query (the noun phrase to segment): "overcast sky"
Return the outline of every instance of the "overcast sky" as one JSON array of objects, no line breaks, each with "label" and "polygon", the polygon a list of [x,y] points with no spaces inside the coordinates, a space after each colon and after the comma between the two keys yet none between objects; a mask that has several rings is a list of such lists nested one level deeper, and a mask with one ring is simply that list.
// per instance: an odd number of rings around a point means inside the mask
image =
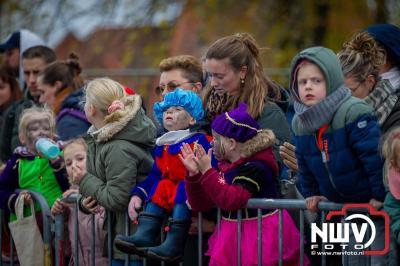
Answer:
[{"label": "overcast sky", "polygon": [[[2,40],[10,33],[20,29],[25,28],[33,31],[42,37],[47,36],[47,42],[50,46],[54,47],[64,38],[67,33],[72,31],[77,37],[83,39],[94,30],[98,27],[126,27],[136,25],[145,22],[145,23],[158,24],[162,21],[174,19],[180,12],[181,8],[181,4],[170,4],[170,1],[165,1],[165,7],[159,8],[152,18],[145,16],[148,6],[148,0],[89,0],[81,1],[45,0],[43,5],[36,9],[33,1],[23,0],[19,2],[32,15],[28,20],[26,15],[19,13],[6,14],[2,13],[3,19],[0,16]],[[61,2],[61,8],[58,7]]]},{"label": "overcast sky", "polygon": [[[107,12],[88,12],[86,14],[67,22],[67,23],[60,21],[55,29],[50,33],[48,41],[50,46],[55,46],[60,42],[69,31],[74,32],[78,38],[84,38],[98,27],[102,26],[115,27],[125,27],[133,25],[142,19],[141,16],[146,7],[146,0],[120,0],[118,4],[116,5],[114,10],[110,10]],[[157,12],[151,22],[154,24],[159,24],[160,22],[169,18],[174,18],[180,10],[180,7],[176,5],[170,5],[167,9]],[[85,10],[96,5],[97,0],[87,0],[85,1],[74,1],[76,4],[76,11]]]}]

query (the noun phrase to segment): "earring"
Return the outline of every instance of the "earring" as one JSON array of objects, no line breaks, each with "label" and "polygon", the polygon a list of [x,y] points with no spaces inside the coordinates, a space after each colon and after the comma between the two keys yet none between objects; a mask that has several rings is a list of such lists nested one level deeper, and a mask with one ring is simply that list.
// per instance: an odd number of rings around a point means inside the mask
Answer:
[{"label": "earring", "polygon": [[244,78],[240,78],[240,82],[242,86],[245,84],[245,79]]}]

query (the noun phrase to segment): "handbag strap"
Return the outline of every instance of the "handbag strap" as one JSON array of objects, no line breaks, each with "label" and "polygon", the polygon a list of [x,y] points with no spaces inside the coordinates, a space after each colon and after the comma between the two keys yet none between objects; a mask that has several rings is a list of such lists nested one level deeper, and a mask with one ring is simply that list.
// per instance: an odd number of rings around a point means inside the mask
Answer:
[{"label": "handbag strap", "polygon": [[[18,221],[24,218],[24,213],[23,215],[24,209],[24,198],[22,194],[20,194],[17,199],[15,205],[15,213]],[[30,205],[31,209],[31,213],[34,218],[35,219],[36,219],[35,214],[35,212],[33,200],[31,200]]]}]

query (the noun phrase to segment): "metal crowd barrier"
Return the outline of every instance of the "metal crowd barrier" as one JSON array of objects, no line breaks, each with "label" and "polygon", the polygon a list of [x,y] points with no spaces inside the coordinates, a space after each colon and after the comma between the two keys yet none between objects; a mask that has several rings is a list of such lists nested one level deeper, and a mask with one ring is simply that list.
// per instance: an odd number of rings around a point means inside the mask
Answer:
[{"label": "metal crowd barrier", "polygon": [[[304,265],[304,232],[305,228],[304,221],[306,205],[304,200],[286,199],[250,199],[246,208],[257,209],[258,217],[258,265],[262,265],[262,209],[278,209],[279,225],[279,265],[283,266],[283,243],[282,234],[284,226],[282,222],[282,210],[287,209],[298,210],[300,215],[300,265]],[[46,262],[51,264],[51,220],[50,211],[43,197],[37,193],[31,192],[35,201],[38,201],[41,205],[43,217],[43,238],[45,245],[45,250],[47,258]],[[63,245],[65,244],[64,227],[64,220],[63,213],[55,217],[54,229],[55,237],[55,261],[56,265],[64,265],[64,250]],[[198,213],[198,265],[203,265],[202,248],[203,242],[202,219],[204,214]],[[321,222],[325,222],[325,217],[328,211],[337,210],[341,210],[343,205],[325,201],[320,201],[318,207],[322,213],[322,218]],[[78,237],[79,231],[78,219],[74,218],[74,235],[75,249],[71,251],[75,264],[79,266]],[[91,252],[90,250],[90,264],[95,266],[95,226],[94,215],[92,215]],[[240,209],[237,213],[238,227],[238,265],[241,265],[241,251],[240,247],[242,214]],[[78,194],[71,194],[64,202],[75,203],[73,215],[78,218]],[[110,218],[107,224],[108,237],[107,242],[108,254],[112,254],[113,245],[110,232],[112,232]],[[126,214],[125,223],[125,234],[129,235],[129,226],[130,220]],[[217,224],[218,232],[220,231],[221,211],[219,208],[217,214]],[[322,255],[321,265],[326,265],[326,255]],[[129,265],[129,255],[125,256],[125,265]],[[147,266],[147,262],[144,258],[143,265]],[[111,258],[109,258],[108,264],[111,265]],[[321,252],[325,252],[323,246]],[[10,265],[13,265],[12,259]]]},{"label": "metal crowd barrier", "polygon": [[[300,214],[300,265],[304,265],[304,212],[306,208],[305,200],[272,199],[250,199],[247,205],[247,208],[257,209],[258,215],[258,265],[262,265],[262,209],[278,209],[279,221],[279,265],[283,265],[283,259],[282,248],[283,244],[282,235],[282,231],[284,226],[282,223],[282,209],[292,209],[299,210]],[[199,212],[198,217],[198,265],[203,265],[202,249],[203,241],[202,222],[203,214]],[[56,250],[60,250],[57,243],[62,243],[63,237],[63,219],[62,215],[57,215],[56,218],[55,231],[56,241]],[[341,210],[343,204],[338,204],[330,202],[320,202],[318,206],[322,213],[322,221],[323,223],[327,211],[336,210]],[[240,246],[241,230],[241,212],[239,209],[238,214],[238,265],[240,265],[241,257]],[[107,241],[108,254],[112,254],[112,243],[111,234],[109,232]],[[129,235],[129,226],[130,220],[126,214],[125,225],[125,234]],[[218,208],[217,215],[217,225],[218,231],[220,230],[221,210]],[[65,202],[76,203],[78,195],[74,194]],[[92,223],[93,229],[92,234],[92,250],[94,250],[94,243],[93,239],[95,239],[94,221],[92,218]],[[56,265],[60,265],[61,261],[63,261],[63,253],[56,257]],[[78,251],[73,249],[73,256],[75,261],[79,261]],[[91,265],[94,265],[95,261],[95,256],[94,252],[91,252]],[[108,218],[107,231],[111,232],[111,222]],[[76,244],[78,239],[78,231],[74,229],[75,238]],[[125,258],[125,265],[129,264],[129,258],[128,254]],[[77,215],[78,209],[77,204],[75,204],[75,215]],[[322,265],[326,265],[325,257],[323,255]],[[78,228],[78,222],[75,218],[75,228]],[[142,264],[146,265],[147,263],[146,259],[144,259]],[[109,265],[111,265],[111,259],[109,259]]]}]

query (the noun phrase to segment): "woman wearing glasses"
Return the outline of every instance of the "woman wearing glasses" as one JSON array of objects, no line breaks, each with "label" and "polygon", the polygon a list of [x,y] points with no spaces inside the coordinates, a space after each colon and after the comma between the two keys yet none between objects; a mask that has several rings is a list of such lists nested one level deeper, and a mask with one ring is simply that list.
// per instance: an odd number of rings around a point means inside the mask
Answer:
[{"label": "woman wearing glasses", "polygon": [[202,85],[203,74],[202,67],[200,61],[196,58],[190,55],[180,55],[178,56],[170,57],[162,60],[159,66],[160,72],[161,72],[159,86],[157,86],[156,91],[161,97],[160,101],[167,93],[172,91],[179,87],[185,90],[190,90],[194,92],[199,94],[203,86]]},{"label": "woman wearing glasses", "polygon": [[[355,34],[351,40],[343,45],[343,49],[337,54],[341,62],[346,85],[351,89],[353,96],[364,99],[374,110],[381,128],[382,135],[384,135],[396,127],[400,126],[400,68],[400,28],[390,24],[377,24],[369,27],[365,30]],[[397,265],[398,261],[397,254],[399,241],[400,207],[400,198],[395,198],[392,193],[387,193],[384,203],[384,209],[389,213],[392,232],[390,239],[390,251],[385,255],[387,265]],[[391,162],[386,160],[384,170],[384,180],[387,180],[387,174],[391,173],[390,168]],[[379,227],[381,225],[375,221],[375,225]]]},{"label": "woman wearing glasses", "polygon": [[[200,95],[201,95],[203,87],[203,71],[201,63],[196,57],[189,55],[179,55],[164,59],[159,63],[160,77],[159,86],[156,87],[156,92],[160,97],[159,101],[163,101],[164,97],[167,93],[179,88],[186,90],[190,90]],[[183,265],[195,265],[198,260],[198,240],[197,217],[192,217],[192,223],[186,243],[184,252]],[[213,215],[208,213],[203,213],[203,240],[203,250],[206,249],[207,240],[213,231],[214,227],[214,222],[212,221]],[[195,125],[190,127],[190,132],[204,132],[211,135],[211,131],[209,123],[204,118],[199,121],[197,121]],[[161,127],[156,134],[159,136],[166,132]],[[209,257],[203,256],[203,261],[207,262]]]},{"label": "woman wearing glasses", "polygon": [[[346,85],[351,89],[353,96],[363,99],[375,110],[383,135],[392,128],[400,125],[400,70],[398,67],[400,63],[400,49],[395,47],[386,46],[384,42],[392,36],[395,38],[397,30],[398,41],[400,41],[400,29],[390,24],[370,26],[367,30],[357,33],[350,41],[345,43],[342,50],[337,54],[341,62]],[[385,30],[394,30],[393,34],[386,34],[383,40],[380,38]]]},{"label": "woman wearing glasses", "polygon": [[[156,92],[159,96],[159,101],[163,101],[164,96],[169,92],[173,91],[178,87],[184,90],[190,90],[201,96],[203,92],[204,74],[201,63],[196,57],[189,55],[180,55],[167,58],[162,60],[159,65],[160,73],[160,77],[159,86],[156,87]],[[211,130],[209,122],[204,118],[189,129],[193,132],[196,131],[200,131],[211,135]],[[165,133],[163,128],[160,128],[157,135],[161,135]]]}]

